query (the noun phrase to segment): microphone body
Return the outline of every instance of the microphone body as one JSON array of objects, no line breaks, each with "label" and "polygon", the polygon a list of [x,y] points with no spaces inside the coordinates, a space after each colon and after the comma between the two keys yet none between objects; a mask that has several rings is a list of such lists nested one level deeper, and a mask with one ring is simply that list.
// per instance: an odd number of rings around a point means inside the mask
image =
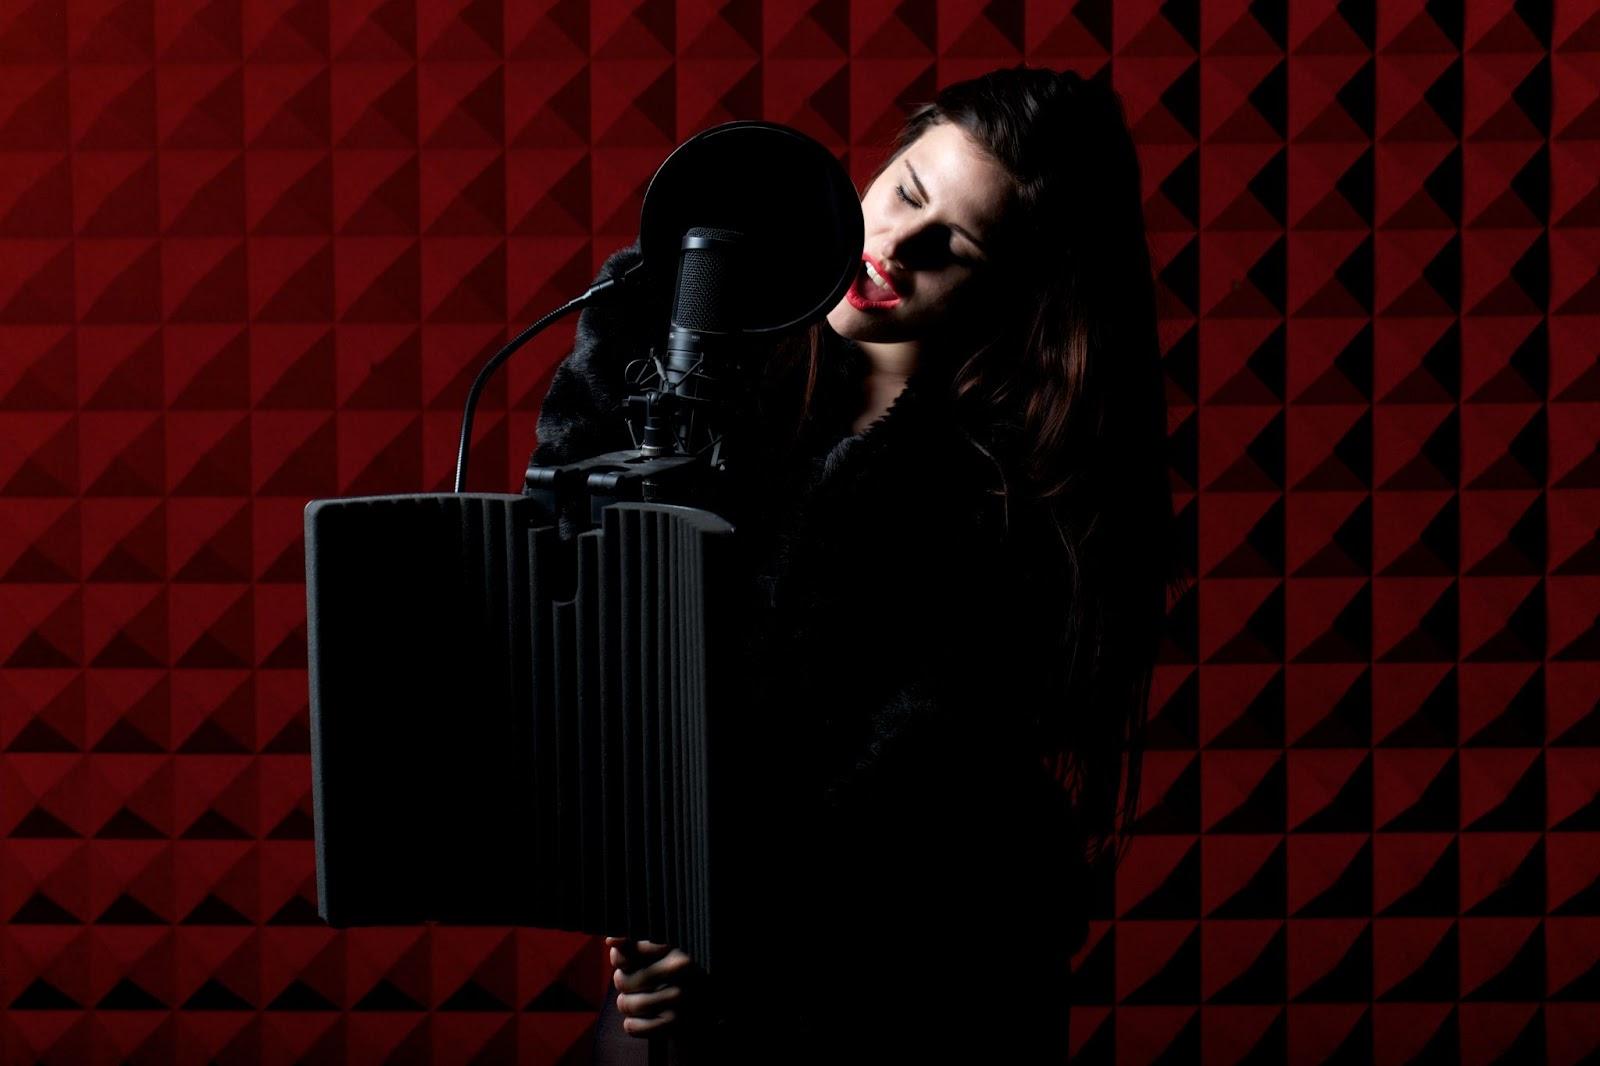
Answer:
[{"label": "microphone body", "polygon": [[646,405],[642,450],[647,455],[696,454],[716,439],[713,414],[722,395],[728,360],[733,357],[744,329],[749,303],[744,283],[751,273],[745,261],[746,237],[737,230],[697,225],[685,231],[679,251],[668,334],[660,364],[660,382]]}]

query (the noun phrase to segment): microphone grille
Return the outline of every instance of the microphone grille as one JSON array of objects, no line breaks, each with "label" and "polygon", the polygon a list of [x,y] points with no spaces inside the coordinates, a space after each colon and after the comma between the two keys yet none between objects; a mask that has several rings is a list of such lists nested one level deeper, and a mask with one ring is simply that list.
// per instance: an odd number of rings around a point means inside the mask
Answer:
[{"label": "microphone grille", "polygon": [[671,322],[676,326],[695,331],[729,332],[739,329],[745,293],[741,283],[747,271],[743,270],[739,253],[744,237],[739,231],[709,227],[692,227],[685,233],[679,268],[678,281]]}]

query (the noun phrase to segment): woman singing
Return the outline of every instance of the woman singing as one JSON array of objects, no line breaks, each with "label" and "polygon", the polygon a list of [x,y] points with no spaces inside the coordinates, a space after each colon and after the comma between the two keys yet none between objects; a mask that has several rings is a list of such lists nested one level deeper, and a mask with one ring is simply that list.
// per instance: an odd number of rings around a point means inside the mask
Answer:
[{"label": "woman singing", "polygon": [[[1085,940],[1091,881],[1108,875],[1137,801],[1138,741],[1169,598],[1180,582],[1168,481],[1164,387],[1137,158],[1116,94],[1073,73],[1017,66],[949,86],[910,116],[861,200],[866,232],[860,273],[842,302],[763,362],[736,453],[746,458],[739,528],[751,566],[762,713],[783,726],[784,811],[773,814],[796,871],[768,926],[749,929],[764,967],[735,986],[710,980],[681,948],[608,937],[615,992],[597,1027],[598,1062],[644,1062],[645,1036],[671,1036],[683,1062],[1063,1062],[1067,1053],[1068,959]],[[580,317],[577,346],[554,376],[540,415],[535,463],[559,463],[626,446],[621,368],[657,339],[626,309],[591,307]],[[600,273],[611,277],[637,262],[637,246],[614,253]]]}]

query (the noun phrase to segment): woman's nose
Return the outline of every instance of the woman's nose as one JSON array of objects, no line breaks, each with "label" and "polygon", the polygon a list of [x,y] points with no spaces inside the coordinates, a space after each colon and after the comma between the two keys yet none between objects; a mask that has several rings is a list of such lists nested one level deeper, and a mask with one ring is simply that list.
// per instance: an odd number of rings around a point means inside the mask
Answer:
[{"label": "woman's nose", "polygon": [[891,232],[880,246],[880,254],[886,266],[893,270],[903,270],[908,253],[915,254],[914,233],[898,229]]},{"label": "woman's nose", "polygon": [[903,266],[908,269],[927,255],[932,243],[930,228],[919,220],[912,220],[893,226],[880,246],[882,257],[891,270]]}]

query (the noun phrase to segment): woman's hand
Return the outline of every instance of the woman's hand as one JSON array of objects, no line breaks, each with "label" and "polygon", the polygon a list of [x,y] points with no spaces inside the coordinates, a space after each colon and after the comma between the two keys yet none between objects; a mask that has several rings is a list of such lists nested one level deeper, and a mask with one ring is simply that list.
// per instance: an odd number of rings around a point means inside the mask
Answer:
[{"label": "woman's hand", "polygon": [[707,1009],[703,970],[683,950],[664,945],[618,937],[606,937],[610,963],[614,968],[613,983],[618,992],[617,1007],[624,1016],[623,1031],[634,1036],[682,1036],[704,1018]]}]

